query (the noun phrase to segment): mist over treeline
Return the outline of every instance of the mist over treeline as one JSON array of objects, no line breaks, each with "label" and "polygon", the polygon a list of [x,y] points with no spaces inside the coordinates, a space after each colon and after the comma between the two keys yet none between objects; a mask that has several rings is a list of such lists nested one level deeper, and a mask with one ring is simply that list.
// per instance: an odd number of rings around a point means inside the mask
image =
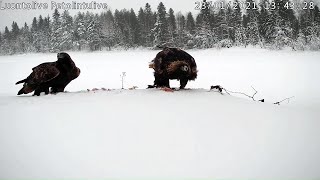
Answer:
[{"label": "mist over treeline", "polygon": [[[252,46],[273,49],[289,48],[293,50],[320,50],[320,14],[319,7],[313,3],[295,4],[295,8],[290,6],[293,2],[289,0],[274,0],[271,8],[264,5],[271,3],[267,0],[261,0],[257,2],[253,0],[246,0],[248,7],[238,6],[229,6],[225,8],[208,8],[211,6],[202,6],[207,8],[200,8],[199,13],[195,15],[190,12],[183,14],[165,6],[161,1],[157,7],[152,7],[147,3],[136,12],[132,9],[108,10],[99,14],[90,12],[83,13],[79,12],[76,16],[71,16],[68,11],[60,11],[56,9],[51,16],[43,17],[34,17],[31,24],[25,23],[23,27],[19,27],[15,21],[10,27],[5,27],[4,31],[0,31],[0,54],[4,55],[22,53],[73,51],[100,51],[104,50],[138,48],[140,47],[153,49],[159,46],[179,47],[185,49],[226,48],[237,46],[245,47]],[[233,0],[234,4],[240,4],[238,0]],[[199,2],[203,4],[208,2]]]}]

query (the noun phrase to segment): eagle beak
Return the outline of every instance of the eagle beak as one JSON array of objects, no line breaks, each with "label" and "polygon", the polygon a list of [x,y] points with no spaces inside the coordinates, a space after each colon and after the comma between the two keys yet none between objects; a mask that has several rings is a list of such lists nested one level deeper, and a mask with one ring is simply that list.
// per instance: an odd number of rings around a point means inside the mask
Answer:
[{"label": "eagle beak", "polygon": [[77,76],[79,76],[81,72],[81,71],[78,67],[77,69]]},{"label": "eagle beak", "polygon": [[63,58],[63,54],[59,53],[58,52],[57,57],[58,59]]}]

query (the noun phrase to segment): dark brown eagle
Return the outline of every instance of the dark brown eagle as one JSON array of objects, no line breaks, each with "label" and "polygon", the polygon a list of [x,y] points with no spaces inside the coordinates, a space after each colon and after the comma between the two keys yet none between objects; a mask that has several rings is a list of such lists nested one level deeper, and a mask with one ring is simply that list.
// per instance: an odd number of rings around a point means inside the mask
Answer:
[{"label": "dark brown eagle", "polygon": [[155,72],[154,73],[155,78],[153,87],[166,87],[170,88],[169,81],[171,79],[175,79],[180,80],[180,89],[184,89],[187,84],[189,80],[195,80],[197,77],[197,66],[195,61],[193,57],[186,52],[178,48],[170,48],[166,47],[160,52],[159,52],[149,65],[149,68],[153,68]]},{"label": "dark brown eagle", "polygon": [[24,83],[22,89],[18,93],[18,95],[27,94],[34,91],[34,95],[39,96],[41,92],[45,92],[45,94],[49,94],[49,90],[51,86],[51,93],[63,92],[66,86],[73,80],[77,78],[80,74],[80,70],[75,64],[71,58],[67,53],[58,53],[57,56],[58,60],[54,62],[49,62],[43,63],[33,68],[32,67],[32,72],[27,78],[17,82],[16,84]]}]

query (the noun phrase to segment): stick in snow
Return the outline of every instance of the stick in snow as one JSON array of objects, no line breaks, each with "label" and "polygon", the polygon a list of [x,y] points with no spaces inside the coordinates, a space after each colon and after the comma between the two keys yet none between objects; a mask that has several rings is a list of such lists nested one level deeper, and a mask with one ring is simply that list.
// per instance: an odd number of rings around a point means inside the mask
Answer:
[{"label": "stick in snow", "polygon": [[[238,92],[230,91],[224,88],[219,85],[215,85],[217,86],[212,86],[211,85],[210,90],[215,89],[217,89],[222,95],[222,91],[225,91],[228,95],[232,95],[229,93],[241,94],[250,98],[254,101],[257,101],[254,98],[254,96],[258,93],[256,89],[252,86],[251,86],[255,92],[252,96],[246,94],[241,92]],[[280,105],[281,102],[282,104],[282,102],[287,100],[289,104],[291,98],[295,98],[294,97],[293,95],[292,97],[286,98],[280,101],[274,103],[272,104],[276,104]],[[260,99],[262,100],[257,100],[260,102],[265,102],[265,99]]]},{"label": "stick in snow", "polygon": [[283,100],[273,103],[276,104],[280,105],[281,102],[282,104],[282,102],[287,100],[289,104],[291,98],[294,98],[294,96],[291,96],[291,97],[283,99]]},{"label": "stick in snow", "polygon": [[[222,94],[223,89],[228,95],[232,95],[229,93],[240,94],[241,94],[250,98],[254,100],[252,101],[256,101],[254,98],[254,96],[258,93],[256,89],[255,88],[251,86],[255,92],[252,96],[246,94],[241,92],[237,92],[228,90],[224,88],[219,85],[215,85],[217,86],[211,86],[210,90],[214,89],[218,89],[218,91]],[[264,102],[264,99],[260,100],[258,101]]]}]

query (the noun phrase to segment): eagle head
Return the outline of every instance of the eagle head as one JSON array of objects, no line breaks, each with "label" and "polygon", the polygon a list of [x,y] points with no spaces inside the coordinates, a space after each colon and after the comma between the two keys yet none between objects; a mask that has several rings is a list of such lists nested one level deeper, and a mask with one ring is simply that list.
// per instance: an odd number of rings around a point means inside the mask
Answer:
[{"label": "eagle head", "polygon": [[71,59],[70,55],[68,53],[62,52],[60,53],[58,53],[57,56],[58,59]]}]

